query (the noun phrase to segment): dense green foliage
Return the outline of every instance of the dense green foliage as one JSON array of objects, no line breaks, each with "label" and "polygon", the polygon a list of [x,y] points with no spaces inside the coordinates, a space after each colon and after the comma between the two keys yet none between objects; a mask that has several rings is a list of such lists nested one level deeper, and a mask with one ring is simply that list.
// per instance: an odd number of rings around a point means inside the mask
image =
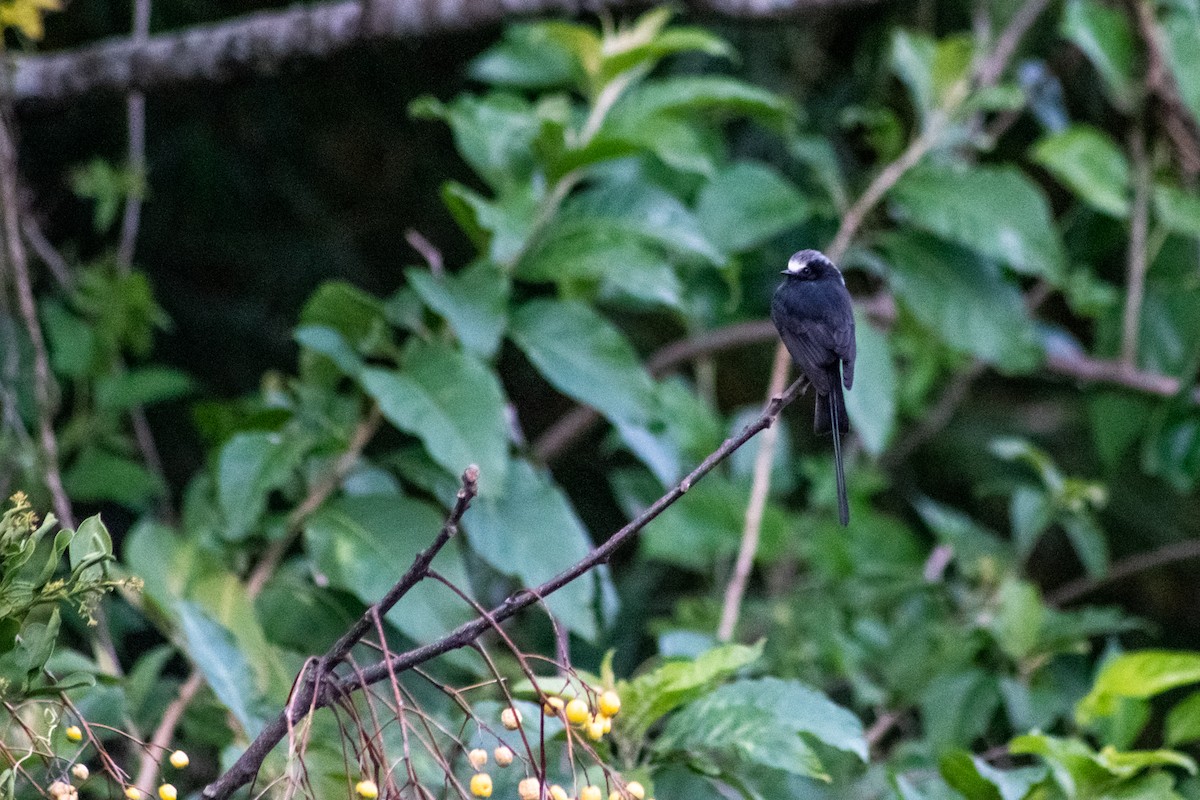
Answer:
[{"label": "dense green foliage", "polygon": [[[1200,196],[1167,114],[1196,129],[1200,105],[1200,9],[1183,1],[1146,6],[1181,107],[1163,108],[1146,76],[1146,41],[1123,6],[1068,0],[1010,66],[993,49],[1014,8],[982,5],[976,31],[896,23],[859,41],[851,87],[789,95],[739,78],[737,50],[721,36],[655,9],[625,23],[516,23],[468,67],[477,90],[410,105],[418,124],[444,126],[472,176],[443,183],[440,197],[470,256],[449,264],[433,246],[386,297],[337,279],[322,283],[297,314],[295,370],[264,375],[259,393],[229,401],[203,395],[187,371],[156,358],[155,339],[168,323],[146,273],[107,257],[75,267],[72,285],[41,292],[38,309],[62,403],[54,420],[68,498],[122,522],[118,567],[98,516],[51,538],[20,500],[0,525],[0,694],[5,700],[5,796],[30,796],[79,760],[109,774],[80,788],[99,797],[131,782],[141,751],[122,736],[148,740],[190,673],[203,682],[169,741],[193,754],[192,772],[157,771],[188,793],[222,772],[289,701],[298,674],[389,588],[438,531],[469,464],[479,466],[479,492],[429,578],[408,593],[353,654],[355,668],[438,639],[519,588],[536,586],[567,569],[612,531],[592,522],[635,516],[759,412],[772,337],[751,335],[731,359],[715,343],[728,325],[762,319],[781,265],[800,246],[832,247],[859,302],[857,378],[849,405],[851,526],[837,526],[829,454],[809,429],[807,401],[778,429],[751,584],[731,644],[716,635],[755,480],[753,439],[647,526],[631,551],[573,581],[506,628],[332,711],[319,711],[266,761],[260,785],[320,797],[350,796],[359,780],[456,797],[471,780],[466,750],[506,743],[520,759],[509,769],[489,768],[496,797],[516,797],[518,780],[545,768],[548,783],[605,785],[607,772],[643,782],[659,800],[722,798],[1200,798],[1193,749],[1200,738],[1200,643],[1192,630],[1044,589],[1070,576],[1098,582],[1129,552],[1193,535],[1200,508],[1200,413],[1193,388],[1200,356]],[[3,482],[50,508],[33,378],[4,385]],[[171,487],[137,433],[143,408],[186,397],[208,456],[182,487]],[[587,686],[615,690],[623,702],[610,734],[590,740],[540,710],[541,694],[581,695]],[[99,160],[74,172],[74,191],[93,200],[96,229],[109,232],[125,199],[154,182]],[[85,622],[115,568],[145,583],[107,608],[96,648]],[[11,372],[32,377],[35,356],[16,313],[0,308]],[[597,412],[602,433],[545,424],[573,403]],[[520,736],[498,722],[510,691],[525,721]],[[708,344],[682,360],[654,354],[676,339]],[[94,736],[80,748],[62,742],[63,715]],[[1179,650],[1137,650],[1164,633]]]}]

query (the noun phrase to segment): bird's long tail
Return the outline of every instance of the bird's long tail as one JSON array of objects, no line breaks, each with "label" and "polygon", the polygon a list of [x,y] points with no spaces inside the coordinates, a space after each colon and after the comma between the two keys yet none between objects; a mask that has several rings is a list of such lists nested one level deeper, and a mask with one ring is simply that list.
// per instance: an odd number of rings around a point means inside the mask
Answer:
[{"label": "bird's long tail", "polygon": [[838,501],[839,521],[842,526],[848,526],[849,516],[843,461],[841,450],[841,439],[842,421],[839,413],[845,406],[838,402],[842,393],[840,385],[834,384],[831,391],[827,396],[828,400],[833,442],[836,474],[836,484]]}]

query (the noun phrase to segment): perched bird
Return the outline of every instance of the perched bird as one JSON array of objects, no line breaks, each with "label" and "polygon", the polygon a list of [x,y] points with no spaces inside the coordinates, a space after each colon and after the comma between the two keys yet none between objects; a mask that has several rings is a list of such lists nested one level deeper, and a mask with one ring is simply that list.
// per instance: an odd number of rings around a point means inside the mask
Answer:
[{"label": "perched bird", "polygon": [[840,437],[849,430],[843,390],[852,388],[856,351],[855,326],[850,297],[843,278],[837,267],[819,251],[808,249],[796,253],[789,259],[784,280],[774,293],[771,308],[771,317],[790,355],[817,392],[814,429],[818,433],[833,433],[840,523],[845,527],[849,520]]}]

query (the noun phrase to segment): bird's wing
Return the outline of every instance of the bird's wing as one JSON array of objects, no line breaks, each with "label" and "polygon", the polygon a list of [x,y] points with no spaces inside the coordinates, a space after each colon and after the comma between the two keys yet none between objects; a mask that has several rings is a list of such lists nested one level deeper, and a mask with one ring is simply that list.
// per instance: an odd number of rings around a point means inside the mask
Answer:
[{"label": "bird's wing", "polygon": [[856,338],[853,318],[852,314],[849,318],[849,325],[835,331],[833,338],[834,342],[833,350],[842,362],[842,371],[843,383],[846,389],[852,389],[856,356]]},{"label": "bird's wing", "polygon": [[785,315],[775,320],[783,341],[794,360],[819,394],[827,394],[830,390],[830,382],[827,370],[830,365],[836,361],[829,334],[825,327],[816,321],[799,319]]}]

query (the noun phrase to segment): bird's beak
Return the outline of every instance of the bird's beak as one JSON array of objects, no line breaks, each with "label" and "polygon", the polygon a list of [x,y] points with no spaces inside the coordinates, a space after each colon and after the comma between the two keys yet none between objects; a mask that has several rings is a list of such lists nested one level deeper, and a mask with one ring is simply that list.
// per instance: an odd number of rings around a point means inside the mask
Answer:
[{"label": "bird's beak", "polygon": [[781,275],[787,275],[792,274],[792,270],[785,269],[780,272]]}]

